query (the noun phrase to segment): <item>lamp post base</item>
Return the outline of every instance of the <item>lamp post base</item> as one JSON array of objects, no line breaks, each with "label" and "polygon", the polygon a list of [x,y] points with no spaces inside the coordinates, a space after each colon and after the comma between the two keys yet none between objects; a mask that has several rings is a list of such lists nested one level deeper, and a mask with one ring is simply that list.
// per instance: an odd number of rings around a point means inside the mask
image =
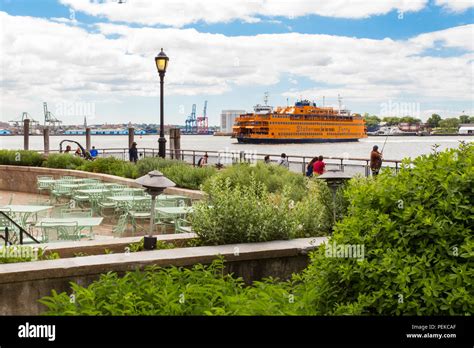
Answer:
[{"label": "lamp post base", "polygon": [[157,241],[157,237],[153,236],[144,236],[144,249],[147,250],[152,250],[156,249]]},{"label": "lamp post base", "polygon": [[159,157],[164,158],[166,157],[166,139],[164,137],[160,137],[158,141],[159,145]]}]

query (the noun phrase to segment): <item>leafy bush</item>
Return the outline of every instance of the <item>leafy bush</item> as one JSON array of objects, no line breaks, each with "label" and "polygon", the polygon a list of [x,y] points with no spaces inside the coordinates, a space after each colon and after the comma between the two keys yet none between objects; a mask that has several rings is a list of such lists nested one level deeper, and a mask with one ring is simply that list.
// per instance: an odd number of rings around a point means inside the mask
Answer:
[{"label": "leafy bush", "polygon": [[290,239],[295,235],[296,225],[291,213],[291,204],[288,190],[284,190],[281,195],[269,194],[263,183],[251,177],[249,183],[245,185],[238,184],[232,187],[230,178],[217,181],[210,193],[210,201],[200,201],[194,207],[194,212],[191,218],[193,230],[205,244],[214,245],[248,242],[255,242]]},{"label": "leafy bush", "polygon": [[46,251],[46,249],[23,245],[11,245],[9,246],[0,246],[0,264],[5,263],[9,263],[26,262],[46,260],[59,259],[60,258],[59,254],[54,252],[52,253]]},{"label": "leafy bush", "polygon": [[44,159],[42,155],[36,151],[16,150],[0,150],[0,165],[7,165],[30,166],[41,166]]},{"label": "leafy bush", "polygon": [[177,160],[165,159],[158,157],[149,157],[140,160],[137,162],[137,166],[139,177],[145,175],[151,171],[156,170],[162,171],[163,169],[175,165],[183,163]]},{"label": "leafy bush", "polygon": [[86,161],[79,157],[69,154],[50,154],[43,163],[43,167],[63,169],[69,169],[73,170],[83,165]]},{"label": "leafy bush", "polygon": [[134,179],[139,177],[137,168],[135,164],[130,162],[125,161],[112,157],[105,158],[98,158],[93,161],[84,161],[82,165],[76,169],[90,172],[107,174],[124,177],[130,178]]},{"label": "leafy bush", "polygon": [[139,175],[144,175],[153,170],[159,170],[168,178],[174,182],[180,187],[192,189],[200,189],[200,187],[205,181],[216,173],[216,169],[213,167],[193,167],[181,161],[175,160],[170,160],[159,158],[145,158],[137,162],[137,167]]},{"label": "leafy bush", "polygon": [[[300,274],[294,275],[291,281],[281,283],[269,278],[245,288],[241,280],[223,274],[222,260],[216,261],[209,267],[198,265],[189,270],[174,267],[166,269],[150,269],[145,272],[127,273],[123,279],[111,272],[85,289],[73,283],[72,288],[76,295],[76,303],[72,303],[66,293],[52,295],[41,300],[49,309],[47,313],[54,315],[118,315],[152,314],[177,315],[181,314],[236,315],[447,315],[471,315],[474,311],[472,276],[474,209],[472,202],[474,182],[474,143],[440,153],[418,157],[411,165],[406,161],[397,176],[387,171],[375,178],[351,180],[346,192],[349,200],[348,216],[338,223],[328,244],[341,246],[358,244],[364,246],[364,257],[359,262],[355,258],[327,257],[324,245],[312,254],[310,266]],[[260,198],[265,194],[260,184],[254,183],[249,193],[257,192]],[[241,188],[238,184],[234,193],[239,198],[238,192]],[[240,211],[234,210],[237,220]],[[221,220],[213,220],[217,226]],[[243,207],[247,207],[248,202],[243,202]],[[294,301],[289,301],[290,294]]]},{"label": "leafy bush", "polygon": [[473,191],[474,183],[474,143],[443,152],[419,157],[410,164],[407,160],[397,176],[386,171],[374,179],[354,180],[345,192],[349,200],[348,216],[338,224],[330,242],[339,245],[364,245],[365,260],[325,257],[324,247],[314,254],[310,266],[301,277],[302,284],[297,293],[306,296],[305,305],[313,311],[326,314],[441,315],[468,314],[474,312],[473,287],[472,288],[474,245],[472,238],[474,222]]},{"label": "leafy bush", "polygon": [[173,267],[165,268],[150,267],[143,271],[128,272],[121,278],[115,273],[110,272],[104,275],[97,281],[85,288],[74,283],[70,284],[75,297],[75,302],[71,301],[67,293],[56,293],[53,289],[52,296],[42,298],[40,302],[48,307],[46,315],[231,315],[263,315],[271,313],[276,315],[291,314],[294,307],[288,300],[289,294],[286,284],[281,285],[271,280],[264,282],[256,282],[253,287],[245,287],[241,278],[235,278],[231,275],[225,275],[223,261],[218,259],[209,266],[196,265],[191,269]]},{"label": "leafy bush", "polygon": [[289,186],[290,198],[295,201],[299,201],[306,195],[307,189],[306,185],[307,179],[303,176],[299,174],[291,172],[287,169],[280,166],[264,164],[260,162],[255,165],[243,164],[236,164],[221,171],[204,183],[203,190],[209,193],[214,185],[219,185],[219,182],[223,182],[229,177],[232,186],[238,185],[245,186],[250,184],[251,177],[264,184],[270,193],[282,193],[284,186]]}]

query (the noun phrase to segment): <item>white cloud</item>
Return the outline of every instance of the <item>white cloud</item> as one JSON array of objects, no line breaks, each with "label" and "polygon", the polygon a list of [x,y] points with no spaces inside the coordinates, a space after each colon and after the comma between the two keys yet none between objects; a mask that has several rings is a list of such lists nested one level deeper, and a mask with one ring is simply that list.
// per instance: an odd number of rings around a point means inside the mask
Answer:
[{"label": "white cloud", "polygon": [[315,15],[340,18],[366,18],[372,16],[386,14],[394,10],[402,12],[415,12],[424,8],[429,0],[378,0],[372,1],[360,0],[227,0],[130,0],[119,5],[116,0],[109,0],[100,2],[87,0],[60,0],[64,5],[69,6],[75,10],[94,16],[104,17],[110,20],[148,25],[154,25],[158,24],[167,26],[180,27],[202,21],[208,23],[227,22],[237,20],[251,23],[260,21],[258,17],[265,16],[273,17],[280,16],[292,19],[298,17],[309,15]]},{"label": "white cloud", "polygon": [[[301,77],[313,81],[315,86],[325,86],[291,91],[284,96],[316,98],[342,95],[349,101],[365,101],[377,104],[392,99],[409,99],[425,104],[449,100],[468,102],[472,99],[473,87],[472,72],[474,57],[472,44],[465,40],[472,34],[473,24],[420,35],[411,39],[399,41],[388,39],[379,40],[337,36],[290,33],[227,37],[221,34],[200,33],[194,29],[154,28],[135,28],[107,23],[98,24],[96,33],[89,33],[83,28],[36,18],[15,16],[0,12],[0,19],[5,29],[1,36],[1,77],[2,113],[13,110],[17,112],[28,110],[28,106],[44,100],[56,103],[84,100],[119,100],[131,96],[157,96],[158,79],[153,58],[163,46],[170,59],[169,69],[166,78],[167,95],[216,95],[231,91],[238,97],[240,91],[256,86],[271,86],[282,81],[288,84],[288,90],[296,85],[289,83],[288,76],[295,80]],[[462,48],[468,52],[454,57],[440,57],[424,56],[422,52],[435,45],[441,49]]]},{"label": "white cloud", "polygon": [[435,4],[439,6],[441,6],[449,11],[456,12],[462,12],[470,8],[474,7],[474,2],[471,0],[435,0]]}]

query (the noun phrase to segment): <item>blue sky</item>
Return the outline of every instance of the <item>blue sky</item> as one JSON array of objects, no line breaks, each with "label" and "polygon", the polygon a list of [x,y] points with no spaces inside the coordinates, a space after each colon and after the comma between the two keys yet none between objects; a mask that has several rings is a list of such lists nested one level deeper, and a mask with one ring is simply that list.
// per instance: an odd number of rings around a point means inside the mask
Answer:
[{"label": "blue sky", "polygon": [[[353,3],[342,0],[334,1],[336,5],[300,6],[294,14],[288,12],[288,2],[271,0],[263,7],[235,2],[235,8],[230,2],[221,8],[212,5],[212,0],[203,0],[198,14],[179,0],[166,0],[164,12],[153,2],[128,0],[126,4],[105,3],[83,0],[0,0],[2,19],[12,25],[4,26],[2,85],[10,87],[3,97],[1,108],[2,120],[16,118],[25,110],[40,120],[43,100],[49,101],[51,111],[59,110],[58,105],[94,105],[90,123],[115,122],[152,122],[157,120],[158,100],[158,81],[153,65],[154,53],[163,45],[170,58],[167,85],[166,105],[167,123],[182,125],[194,102],[202,111],[204,100],[208,100],[208,113],[211,124],[218,124],[221,109],[251,109],[254,104],[261,103],[264,92],[269,91],[271,105],[285,105],[300,97],[312,99],[321,104],[323,94],[327,105],[336,105],[338,93],[344,97],[344,105],[355,112],[379,114],[385,103],[419,103],[421,112],[418,117],[426,119],[432,111],[451,116],[461,112],[472,113],[472,52],[474,9],[470,2],[451,0],[416,0],[419,4],[387,6],[361,3],[352,10]],[[71,112],[59,116],[67,123],[82,123],[83,116]],[[29,25],[21,28],[27,19]]]}]

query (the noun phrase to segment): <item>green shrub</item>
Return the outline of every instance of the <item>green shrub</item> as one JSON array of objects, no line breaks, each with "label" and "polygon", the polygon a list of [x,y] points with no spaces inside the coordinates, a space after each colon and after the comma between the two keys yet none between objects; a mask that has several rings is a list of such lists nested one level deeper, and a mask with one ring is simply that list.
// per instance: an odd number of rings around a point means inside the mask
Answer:
[{"label": "green shrub", "polygon": [[0,150],[0,165],[7,165],[30,166],[41,166],[44,159],[42,155],[36,151],[16,150]]},{"label": "green shrub", "polygon": [[145,175],[151,171],[156,170],[162,171],[165,168],[178,164],[185,164],[177,160],[165,159],[158,157],[148,157],[143,159],[142,159],[137,162],[137,167],[139,176]]},{"label": "green shrub", "polygon": [[139,176],[144,175],[153,170],[160,170],[166,177],[175,182],[177,186],[184,188],[195,189],[195,190],[200,189],[201,186],[205,181],[216,173],[216,169],[213,167],[194,167],[181,161],[158,158],[146,158],[138,161],[137,165]]},{"label": "green shrub", "polygon": [[42,298],[40,302],[48,307],[46,315],[232,315],[267,315],[271,313],[276,315],[295,314],[293,310],[295,306],[288,300],[290,295],[287,283],[279,284],[272,280],[261,282],[256,282],[253,287],[245,287],[241,278],[235,278],[231,275],[224,274],[223,260],[217,259],[209,266],[196,265],[191,269],[173,267],[165,268],[150,267],[143,271],[127,272],[124,277],[120,277],[115,273],[107,273],[86,288],[72,282],[71,287],[76,299],[73,302],[67,293],[57,293],[53,289],[52,296]]},{"label": "green shrub", "polygon": [[289,239],[293,237],[297,226],[291,214],[291,204],[288,189],[281,194],[269,194],[263,183],[251,177],[249,183],[245,185],[238,184],[232,187],[230,178],[217,181],[210,193],[210,200],[198,202],[194,207],[194,212],[191,218],[193,231],[197,234],[204,244],[211,245]]},{"label": "green shrub", "polygon": [[406,161],[397,176],[387,171],[378,176],[376,180],[370,179],[353,180],[346,191],[349,201],[348,216],[338,223],[329,244],[344,245],[364,245],[365,260],[325,257],[324,247],[313,255],[311,265],[300,278],[302,282],[297,294],[305,297],[305,306],[309,311],[326,314],[437,315],[472,314],[474,310],[474,300],[472,287],[474,246],[473,240],[474,212],[473,200],[474,174],[474,143],[443,152],[419,157],[410,163]]},{"label": "green shrub", "polygon": [[203,186],[203,190],[209,193],[214,185],[224,181],[229,178],[232,186],[238,185],[245,186],[250,184],[251,177],[264,184],[270,193],[282,193],[284,186],[289,186],[290,198],[295,201],[299,201],[306,195],[307,189],[306,185],[307,179],[303,176],[299,174],[291,172],[287,169],[280,166],[265,164],[260,162],[255,165],[245,164],[236,164],[223,170],[205,182]]},{"label": "green shrub", "polygon": [[50,154],[44,162],[43,167],[62,169],[69,169],[73,170],[83,165],[86,161],[79,157],[69,154]]},{"label": "green shrub", "polygon": [[130,178],[134,179],[138,177],[138,171],[135,164],[130,162],[125,161],[112,157],[105,158],[98,158],[92,161],[84,161],[82,165],[76,169],[90,172],[108,174],[117,176]]}]

